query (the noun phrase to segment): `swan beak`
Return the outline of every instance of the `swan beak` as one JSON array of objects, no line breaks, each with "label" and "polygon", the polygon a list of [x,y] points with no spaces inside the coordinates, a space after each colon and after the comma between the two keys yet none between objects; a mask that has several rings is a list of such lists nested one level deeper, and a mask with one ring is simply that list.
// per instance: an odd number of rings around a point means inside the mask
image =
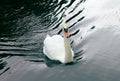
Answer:
[{"label": "swan beak", "polygon": [[64,33],[66,38],[70,37],[69,36],[68,28],[64,28]]}]

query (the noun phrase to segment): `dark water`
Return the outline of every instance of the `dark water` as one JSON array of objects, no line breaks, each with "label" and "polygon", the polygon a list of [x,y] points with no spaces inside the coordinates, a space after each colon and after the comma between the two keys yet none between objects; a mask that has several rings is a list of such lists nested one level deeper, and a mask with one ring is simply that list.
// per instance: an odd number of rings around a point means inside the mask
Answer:
[{"label": "dark water", "polygon": [[[120,11],[119,0],[113,1],[115,0],[91,0],[93,1],[87,0],[9,0],[0,1],[0,81],[63,81],[116,81],[120,81],[119,74],[120,76],[120,59],[119,61],[120,55],[120,41],[119,43],[120,37]],[[74,63],[66,65],[60,64],[50,60],[44,56],[43,49],[43,42],[47,34],[53,35],[58,34],[62,35],[60,25],[63,21],[69,24],[70,37],[71,45],[75,53],[75,59],[78,59]]]}]

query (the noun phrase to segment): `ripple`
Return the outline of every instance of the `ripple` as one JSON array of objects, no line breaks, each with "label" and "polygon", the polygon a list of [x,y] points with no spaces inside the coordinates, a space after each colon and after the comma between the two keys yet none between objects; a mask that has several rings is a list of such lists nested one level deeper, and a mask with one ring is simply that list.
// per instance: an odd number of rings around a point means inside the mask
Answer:
[{"label": "ripple", "polygon": [[[9,4],[10,6],[10,12],[6,12],[7,8],[4,13],[7,15],[3,17],[6,19],[10,19],[6,17],[14,18],[10,20],[5,20],[4,22],[9,24],[11,28],[10,30],[11,31],[6,33],[2,32],[0,35],[0,56],[7,57],[7,56],[12,57],[16,56],[28,58],[26,61],[33,62],[43,62],[43,60],[39,60],[45,58],[46,59],[46,57],[44,57],[44,55],[42,51],[43,46],[43,42],[46,36],[46,34],[50,33],[52,35],[56,34],[60,34],[62,35],[61,31],[60,24],[64,22],[68,23],[70,32],[70,36],[71,46],[72,46],[74,50],[76,55],[75,57],[78,61],[81,58],[82,54],[81,49],[80,49],[76,51],[75,48],[76,50],[75,44],[76,46],[76,38],[77,40],[80,36],[80,28],[75,26],[83,20],[84,20],[85,16],[81,14],[84,12],[84,8],[80,6],[84,3],[85,0],[55,0],[51,1],[42,1],[44,2],[39,1],[33,2],[34,1],[28,2],[23,2],[23,5],[19,5],[16,9],[17,4],[14,8],[13,6]],[[58,62],[54,63],[53,61],[51,62],[50,60],[44,60],[44,63],[49,66],[49,65],[53,64],[58,65],[60,64]],[[34,60],[33,57],[36,57],[41,58],[39,59],[35,58]],[[8,26],[7,24],[2,27],[7,26]],[[90,28],[93,29],[94,27]],[[15,18],[14,16],[15,14]],[[5,71],[7,71],[6,69]],[[12,22],[14,23],[11,23]]]}]

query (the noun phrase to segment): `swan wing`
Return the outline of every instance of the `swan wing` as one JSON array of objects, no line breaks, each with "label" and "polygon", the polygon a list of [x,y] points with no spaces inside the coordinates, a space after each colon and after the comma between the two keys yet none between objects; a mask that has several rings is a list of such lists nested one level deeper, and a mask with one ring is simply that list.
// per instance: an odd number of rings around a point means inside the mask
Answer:
[{"label": "swan wing", "polygon": [[43,51],[46,56],[52,60],[58,60],[62,62],[64,62],[65,54],[64,41],[63,37],[60,35],[55,35],[51,37],[48,35],[47,36],[45,40],[44,39],[44,44]]}]

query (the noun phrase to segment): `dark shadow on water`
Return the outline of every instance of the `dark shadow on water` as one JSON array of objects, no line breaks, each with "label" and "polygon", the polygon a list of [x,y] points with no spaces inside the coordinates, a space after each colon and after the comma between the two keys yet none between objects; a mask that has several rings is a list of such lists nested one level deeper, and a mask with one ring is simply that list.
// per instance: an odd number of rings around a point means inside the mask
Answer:
[{"label": "dark shadow on water", "polygon": [[59,65],[61,65],[61,62],[57,60],[51,60],[46,56],[44,56],[46,65],[49,67],[53,67]]},{"label": "dark shadow on water", "polygon": [[0,59],[0,70],[1,70],[5,67],[7,63],[6,62],[2,62]]},{"label": "dark shadow on water", "polygon": [[82,60],[83,56],[83,54],[86,52],[83,50],[82,50],[78,51],[78,52],[74,54],[74,59],[75,63],[78,63]]},{"label": "dark shadow on water", "polygon": [[93,26],[89,29],[94,29],[95,27],[96,26]]},{"label": "dark shadow on water", "polygon": [[66,19],[66,23],[70,21],[80,14],[81,13],[82,13],[84,9],[81,10],[76,14],[67,20]]},{"label": "dark shadow on water", "polygon": [[3,72],[0,72],[0,76],[1,75],[6,72],[10,69],[10,67],[6,67],[6,68],[1,71]]},{"label": "dark shadow on water", "polygon": [[2,59],[6,58],[6,56],[0,56],[0,75],[1,75],[9,70],[10,68],[7,64],[7,62]]},{"label": "dark shadow on water", "polygon": [[69,35],[69,37],[73,36],[80,32],[80,30],[78,30],[73,33]]}]

